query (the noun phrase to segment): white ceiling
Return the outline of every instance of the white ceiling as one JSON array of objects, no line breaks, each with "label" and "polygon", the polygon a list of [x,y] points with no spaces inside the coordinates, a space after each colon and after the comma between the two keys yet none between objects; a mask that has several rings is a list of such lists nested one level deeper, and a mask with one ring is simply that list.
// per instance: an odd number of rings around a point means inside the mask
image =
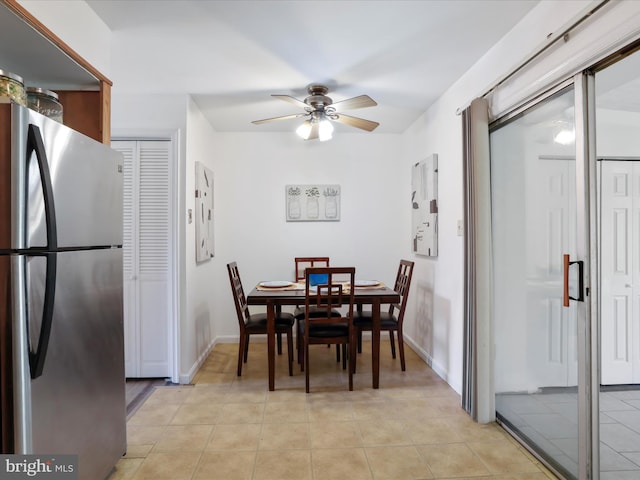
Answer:
[{"label": "white ceiling", "polygon": [[[376,133],[402,133],[451,85],[537,4],[539,0],[473,0],[357,1],[309,0],[295,1],[125,0],[86,0],[114,34],[111,79],[114,83],[114,96],[123,93],[190,94],[216,131],[292,131],[301,120],[288,120],[255,126],[250,121],[301,112],[294,105],[272,98],[269,94],[284,94],[303,99],[309,83],[325,83],[334,102],[363,94],[371,96],[379,106],[344,113],[380,122]],[[355,128],[339,125],[340,129],[358,133]]]}]

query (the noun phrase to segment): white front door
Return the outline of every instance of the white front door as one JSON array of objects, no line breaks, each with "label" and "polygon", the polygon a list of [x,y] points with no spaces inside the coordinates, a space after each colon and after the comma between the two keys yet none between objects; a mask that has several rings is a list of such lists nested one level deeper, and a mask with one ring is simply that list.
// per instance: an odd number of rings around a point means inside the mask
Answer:
[{"label": "white front door", "polygon": [[601,329],[601,381],[602,385],[640,383],[640,353],[639,344],[640,324],[639,320],[640,276],[640,163],[635,161],[622,161],[604,160],[599,162],[601,177]]}]

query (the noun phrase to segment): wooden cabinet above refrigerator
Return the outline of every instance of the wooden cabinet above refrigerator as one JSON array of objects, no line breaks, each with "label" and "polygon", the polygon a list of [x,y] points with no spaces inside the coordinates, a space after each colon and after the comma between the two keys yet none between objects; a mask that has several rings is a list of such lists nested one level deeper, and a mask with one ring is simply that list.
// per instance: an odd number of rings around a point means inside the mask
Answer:
[{"label": "wooden cabinet above refrigerator", "polygon": [[112,82],[97,70],[40,22],[15,0],[0,0],[0,69],[10,71],[24,78],[25,86],[34,86],[56,91],[64,108],[64,124],[102,143],[109,144],[111,133],[110,119],[111,115],[110,104]]}]

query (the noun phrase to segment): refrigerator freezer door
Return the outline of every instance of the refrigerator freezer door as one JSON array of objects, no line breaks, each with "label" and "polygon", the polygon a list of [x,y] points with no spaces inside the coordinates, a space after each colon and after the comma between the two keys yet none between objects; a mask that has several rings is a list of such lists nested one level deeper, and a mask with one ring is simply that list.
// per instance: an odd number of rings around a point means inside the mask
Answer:
[{"label": "refrigerator freezer door", "polygon": [[[119,248],[62,252],[57,254],[57,264],[55,304],[48,348],[41,376],[31,381],[32,453],[43,454],[79,454],[79,480],[101,480],[107,477],[126,449],[126,414],[124,362],[122,295],[122,250]],[[46,262],[45,257],[35,256],[28,259],[29,311],[29,332],[31,345],[37,344],[37,335],[41,316]]]},{"label": "refrigerator freezer door", "polygon": [[[33,111],[26,109],[27,122],[38,127],[48,162],[52,186],[57,230],[58,248],[69,248],[114,245],[122,245],[122,195],[123,177],[122,172],[123,158],[120,153]],[[27,247],[47,249],[46,220],[42,181],[34,152],[29,158],[27,175],[28,189],[28,216]],[[23,129],[28,132],[28,125]]]}]

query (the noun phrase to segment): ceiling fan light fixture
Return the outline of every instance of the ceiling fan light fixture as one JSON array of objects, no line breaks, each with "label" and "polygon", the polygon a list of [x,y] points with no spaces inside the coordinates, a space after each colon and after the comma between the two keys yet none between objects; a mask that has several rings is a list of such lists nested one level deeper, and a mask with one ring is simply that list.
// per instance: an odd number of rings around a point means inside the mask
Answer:
[{"label": "ceiling fan light fixture", "polygon": [[296,130],[297,135],[301,137],[302,139],[306,140],[309,138],[312,126],[310,120],[307,120],[301,124]]},{"label": "ceiling fan light fixture", "polygon": [[311,84],[307,88],[308,95],[303,101],[289,95],[279,94],[272,94],[272,96],[302,108],[305,113],[292,114],[252,121],[253,124],[261,124],[269,122],[304,117],[308,118],[296,130],[297,135],[306,140],[318,139],[322,141],[331,140],[334,129],[333,121],[370,132],[379,126],[378,122],[368,120],[344,114],[342,110],[370,107],[378,104],[367,95],[361,95],[334,103],[332,99],[327,96],[328,88],[322,85]]},{"label": "ceiling fan light fixture", "polygon": [[318,137],[320,141],[324,141],[332,139],[332,136],[334,129],[332,122],[325,118],[319,122],[319,126]]}]

